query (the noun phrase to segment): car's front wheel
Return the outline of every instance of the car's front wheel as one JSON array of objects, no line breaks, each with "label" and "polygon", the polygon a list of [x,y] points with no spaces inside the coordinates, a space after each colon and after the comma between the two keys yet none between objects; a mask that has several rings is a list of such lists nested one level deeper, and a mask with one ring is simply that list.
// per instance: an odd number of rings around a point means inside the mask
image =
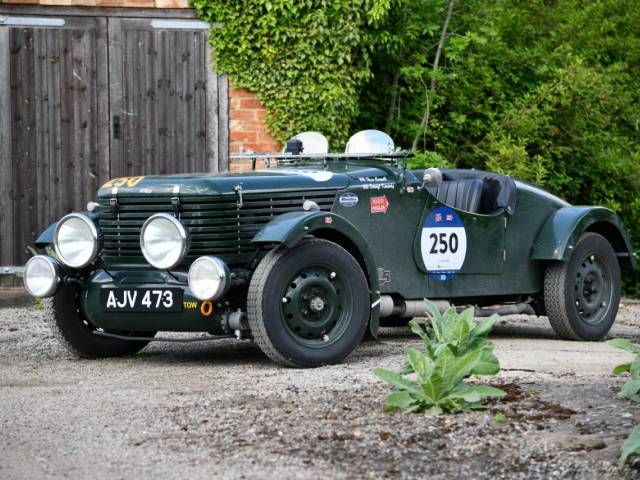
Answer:
[{"label": "car's front wheel", "polygon": [[[133,354],[145,347],[150,342],[145,340],[124,340],[100,336],[95,334],[96,328],[84,317],[80,308],[80,296],[81,292],[80,287],[72,284],[63,287],[52,297],[44,300],[45,318],[52,331],[62,345],[72,354],[81,358],[115,357]],[[125,336],[153,338],[156,332],[109,332]]]},{"label": "car's front wheel", "polygon": [[544,304],[550,323],[557,335],[565,339],[595,341],[602,340],[609,331],[616,317],[620,300],[621,284],[620,268],[614,250],[605,238],[595,233],[585,233],[579,240],[569,260],[550,264],[546,270],[544,286]]},{"label": "car's front wheel", "polygon": [[322,239],[308,239],[290,249],[283,246],[272,250],[263,258],[253,275],[249,289],[247,309],[250,329],[255,341],[263,352],[272,360],[282,365],[300,367],[312,367],[339,362],[356,348],[364,336],[370,313],[368,284],[360,265],[349,252],[337,244]]}]

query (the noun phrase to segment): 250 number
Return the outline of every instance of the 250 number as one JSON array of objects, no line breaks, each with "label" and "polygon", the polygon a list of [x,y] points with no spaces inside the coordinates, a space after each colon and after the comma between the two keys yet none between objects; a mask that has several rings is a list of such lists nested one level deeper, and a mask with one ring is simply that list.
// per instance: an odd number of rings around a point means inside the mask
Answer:
[{"label": "250 number", "polygon": [[457,252],[459,245],[459,240],[456,233],[447,234],[449,233],[432,233],[428,236],[433,242],[430,250],[430,254],[445,254],[449,252],[454,254]]}]

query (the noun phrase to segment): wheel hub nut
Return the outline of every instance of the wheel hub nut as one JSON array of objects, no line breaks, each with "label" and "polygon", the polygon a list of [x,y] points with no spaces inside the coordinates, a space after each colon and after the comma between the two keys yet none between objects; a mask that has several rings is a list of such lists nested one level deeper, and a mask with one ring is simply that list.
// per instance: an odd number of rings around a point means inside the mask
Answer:
[{"label": "wheel hub nut", "polygon": [[323,299],[319,297],[315,297],[311,299],[310,304],[310,309],[315,312],[319,312],[323,310],[324,309],[325,303]]}]

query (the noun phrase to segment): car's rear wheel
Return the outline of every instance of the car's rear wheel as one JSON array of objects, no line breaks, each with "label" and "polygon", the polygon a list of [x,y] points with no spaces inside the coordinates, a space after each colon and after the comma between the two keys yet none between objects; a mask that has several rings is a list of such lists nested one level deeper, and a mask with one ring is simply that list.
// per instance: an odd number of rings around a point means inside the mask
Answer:
[{"label": "car's rear wheel", "polygon": [[271,360],[282,365],[298,367],[312,367],[339,362],[352,352],[363,338],[370,314],[368,284],[359,263],[345,249],[334,243],[319,239],[309,239],[290,249],[283,246],[270,251],[260,263],[253,275],[248,294],[248,319],[253,338],[261,349]]},{"label": "car's rear wheel", "polygon": [[550,323],[557,335],[565,339],[595,341],[602,340],[609,331],[616,317],[620,300],[620,268],[614,250],[605,238],[595,233],[585,233],[579,240],[568,262],[551,263],[546,269],[544,286],[544,299],[545,307]]},{"label": "car's rear wheel", "polygon": [[[54,334],[62,345],[72,354],[81,358],[96,358],[124,356],[136,353],[147,345],[149,341],[137,340],[133,341],[104,337],[95,334],[96,328],[83,315],[80,308],[80,287],[75,285],[67,285],[60,289],[53,297],[45,299],[45,319]],[[153,338],[156,332],[119,332],[109,332],[125,336]]]}]

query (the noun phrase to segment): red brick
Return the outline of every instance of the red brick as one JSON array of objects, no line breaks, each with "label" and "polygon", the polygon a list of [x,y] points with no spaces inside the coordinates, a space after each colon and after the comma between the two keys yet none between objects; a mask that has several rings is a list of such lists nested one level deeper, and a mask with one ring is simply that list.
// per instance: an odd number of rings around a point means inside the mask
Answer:
[{"label": "red brick", "polygon": [[259,120],[257,115],[256,110],[252,110],[242,109],[243,110],[236,109],[238,110],[230,110],[229,114],[231,120]]},{"label": "red brick", "polygon": [[173,8],[180,9],[189,8],[188,0],[155,0],[155,8]]},{"label": "red brick", "polygon": [[238,129],[259,132],[264,132],[265,128],[264,123],[257,121],[243,120],[238,122]]},{"label": "red brick", "polygon": [[97,0],[73,0],[72,3],[75,6],[96,6],[96,4]]},{"label": "red brick", "polygon": [[255,98],[255,94],[245,89],[237,89],[233,87],[229,86],[229,96],[232,98]]},{"label": "red brick", "polygon": [[257,142],[257,132],[243,130],[241,131],[230,131],[230,141],[253,142],[253,143]]},{"label": "red brick", "polygon": [[245,109],[263,109],[263,107],[261,103],[258,99],[254,97],[255,98],[241,98],[240,101],[240,108]]}]

